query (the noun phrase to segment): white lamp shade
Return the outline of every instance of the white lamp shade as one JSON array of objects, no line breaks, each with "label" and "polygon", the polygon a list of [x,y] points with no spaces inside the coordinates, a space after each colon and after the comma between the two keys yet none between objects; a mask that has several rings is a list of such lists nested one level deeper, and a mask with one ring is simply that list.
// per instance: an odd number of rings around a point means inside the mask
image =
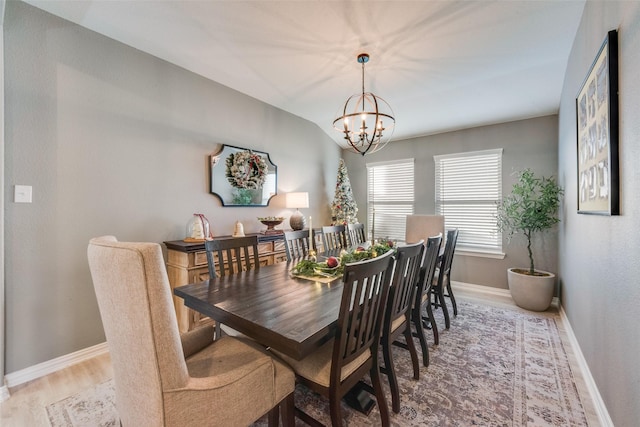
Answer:
[{"label": "white lamp shade", "polygon": [[291,193],[285,193],[285,202],[286,208],[309,208],[309,197],[308,192],[293,192]]}]

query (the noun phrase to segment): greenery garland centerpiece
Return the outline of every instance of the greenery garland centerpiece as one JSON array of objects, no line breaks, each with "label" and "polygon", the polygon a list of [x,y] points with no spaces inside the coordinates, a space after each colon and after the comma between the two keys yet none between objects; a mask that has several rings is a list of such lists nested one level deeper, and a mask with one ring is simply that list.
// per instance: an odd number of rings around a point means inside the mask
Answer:
[{"label": "greenery garland centerpiece", "polygon": [[261,189],[266,179],[268,168],[266,161],[262,156],[250,150],[245,150],[237,153],[231,153],[225,160],[226,166],[226,170],[225,174],[228,181],[234,188],[247,189]]},{"label": "greenery garland centerpiece", "polygon": [[312,255],[307,259],[298,262],[292,270],[293,274],[298,276],[313,277],[338,277],[344,275],[344,268],[346,264],[352,263],[374,258],[394,249],[392,241],[386,241],[377,243],[367,248],[361,246],[350,251],[342,250],[338,257],[330,257],[325,261],[321,262],[317,262],[316,257]]}]

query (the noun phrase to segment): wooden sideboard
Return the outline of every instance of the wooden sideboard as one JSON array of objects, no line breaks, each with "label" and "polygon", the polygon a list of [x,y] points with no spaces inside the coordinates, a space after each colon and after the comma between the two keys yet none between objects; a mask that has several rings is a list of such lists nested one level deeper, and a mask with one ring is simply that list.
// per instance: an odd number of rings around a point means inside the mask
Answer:
[{"label": "wooden sideboard", "polygon": [[[163,242],[167,248],[167,271],[172,293],[174,288],[188,284],[208,280],[209,276],[206,254],[203,243],[189,243],[179,240]],[[258,235],[258,248],[260,265],[269,265],[286,260],[284,236],[280,234],[267,235],[263,234],[247,234],[248,236]],[[180,332],[185,332],[203,324],[210,323],[210,319],[202,317],[199,313],[184,306],[184,300],[173,295],[173,299]],[[215,239],[233,238],[230,236],[221,236]]]}]

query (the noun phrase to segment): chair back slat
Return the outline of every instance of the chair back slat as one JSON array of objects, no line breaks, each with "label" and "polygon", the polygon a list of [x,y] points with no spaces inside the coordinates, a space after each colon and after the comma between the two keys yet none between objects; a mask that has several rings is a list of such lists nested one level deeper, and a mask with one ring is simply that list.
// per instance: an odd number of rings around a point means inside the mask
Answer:
[{"label": "chair back slat", "polygon": [[442,280],[443,282],[445,276],[450,274],[451,267],[457,241],[458,233],[458,229],[452,229],[447,231],[447,236],[445,244],[445,248],[443,256],[440,263],[438,279],[438,285],[442,285]]},{"label": "chair back slat", "polygon": [[345,248],[348,246],[347,238],[346,233],[346,227],[343,225],[337,225],[333,226],[322,226],[323,241],[324,251],[327,251]]},{"label": "chair back slat", "polygon": [[365,224],[361,223],[356,223],[354,224],[347,224],[347,228],[349,239],[349,245],[354,246],[363,243],[367,241],[365,229]]},{"label": "chair back slat", "polygon": [[442,235],[428,238],[424,257],[417,284],[416,295],[415,297],[417,306],[420,308],[422,296],[425,293],[430,294],[432,284],[439,256],[440,249],[442,241]]},{"label": "chair back slat", "polygon": [[[205,241],[205,247],[210,277],[214,279],[218,275],[223,276],[236,274],[239,272],[259,268],[258,243],[257,235],[237,238],[224,239]],[[216,257],[217,259],[217,268],[216,267]]]},{"label": "chair back slat", "polygon": [[394,320],[402,316],[407,316],[414,303],[414,298],[419,275],[424,253],[424,241],[420,240],[419,242],[409,245],[398,247],[395,256],[396,260],[392,283],[391,285],[385,323],[385,328],[390,329]]},{"label": "chair back slat", "polygon": [[387,300],[393,268],[392,250],[380,256],[372,259],[346,265],[343,280],[344,284],[337,329],[331,371],[332,380],[339,380],[342,367],[359,357],[366,351],[370,350],[373,354],[377,354],[382,321],[384,317],[384,308]]},{"label": "chair back slat", "polygon": [[306,257],[309,251],[309,230],[298,230],[296,231],[284,231],[286,256],[288,261],[297,258],[302,258]]}]

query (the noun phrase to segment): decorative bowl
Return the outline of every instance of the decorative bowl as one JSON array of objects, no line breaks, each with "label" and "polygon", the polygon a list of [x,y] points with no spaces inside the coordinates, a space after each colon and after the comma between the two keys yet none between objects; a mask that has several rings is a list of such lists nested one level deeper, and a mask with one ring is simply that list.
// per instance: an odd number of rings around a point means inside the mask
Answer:
[{"label": "decorative bowl", "polygon": [[258,220],[263,224],[267,226],[267,230],[273,230],[275,226],[276,226],[282,223],[285,219],[284,217],[258,217]]}]

